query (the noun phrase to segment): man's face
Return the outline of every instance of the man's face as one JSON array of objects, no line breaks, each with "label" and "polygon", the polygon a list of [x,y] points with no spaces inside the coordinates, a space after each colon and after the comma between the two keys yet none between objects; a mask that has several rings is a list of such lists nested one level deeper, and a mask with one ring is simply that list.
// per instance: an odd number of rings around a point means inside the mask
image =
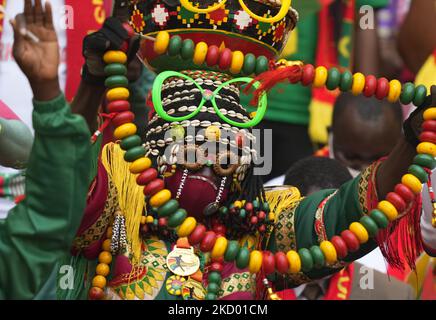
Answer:
[{"label": "man's face", "polygon": [[384,108],[383,116],[375,120],[365,120],[360,117],[357,110],[353,108],[346,108],[333,128],[333,148],[334,158],[339,161],[345,166],[354,170],[361,171],[368,167],[371,163],[389,154],[395,145],[401,134],[401,124],[396,120],[394,112],[388,108]]}]

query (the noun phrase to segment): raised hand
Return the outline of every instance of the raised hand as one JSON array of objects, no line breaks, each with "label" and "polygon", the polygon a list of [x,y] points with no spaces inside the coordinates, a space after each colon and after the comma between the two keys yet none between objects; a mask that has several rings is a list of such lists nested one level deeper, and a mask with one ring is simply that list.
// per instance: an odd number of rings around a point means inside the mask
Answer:
[{"label": "raised hand", "polygon": [[31,0],[25,0],[24,13],[17,15],[11,22],[14,32],[14,39],[13,54],[16,61],[30,82],[32,89],[37,100],[50,100],[57,96],[60,92],[58,80],[58,70],[60,58],[57,36],[54,28],[51,5],[47,2],[44,9],[40,0],[36,0],[33,6]]}]

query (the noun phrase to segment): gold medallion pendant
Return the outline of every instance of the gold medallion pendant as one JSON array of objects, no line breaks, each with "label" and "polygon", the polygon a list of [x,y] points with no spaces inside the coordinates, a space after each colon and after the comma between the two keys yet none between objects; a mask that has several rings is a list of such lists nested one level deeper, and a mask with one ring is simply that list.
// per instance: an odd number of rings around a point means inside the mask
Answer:
[{"label": "gold medallion pendant", "polygon": [[198,257],[194,252],[194,247],[186,248],[180,248],[175,246],[173,250],[169,253],[166,259],[167,266],[172,273],[176,275],[183,276],[189,276],[195,273],[199,270],[200,265],[200,261]]},{"label": "gold medallion pendant", "polygon": [[191,278],[190,278],[183,284],[182,289],[182,298],[185,300],[204,300],[206,295],[206,291],[202,284],[198,281],[195,280]]}]

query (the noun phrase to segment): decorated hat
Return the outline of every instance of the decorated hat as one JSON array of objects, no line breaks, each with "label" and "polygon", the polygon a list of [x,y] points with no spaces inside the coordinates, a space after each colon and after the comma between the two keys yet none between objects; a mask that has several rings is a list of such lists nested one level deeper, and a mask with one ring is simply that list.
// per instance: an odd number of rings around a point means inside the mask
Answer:
[{"label": "decorated hat", "polygon": [[[223,0],[218,1],[214,0],[195,1],[191,0],[131,0],[130,5],[130,23],[135,32],[144,36],[141,53],[144,59],[150,66],[158,71],[195,69],[199,66],[193,62],[195,50],[200,42],[206,45],[203,49],[205,55],[217,48],[221,51],[228,48],[230,52],[239,52],[243,55],[251,54],[257,57],[265,57],[267,61],[277,56],[283,48],[291,31],[296,25],[298,18],[298,14],[291,6],[291,0]],[[160,31],[167,31],[171,37],[167,52],[160,54],[152,49],[154,45],[152,37],[156,37]],[[201,69],[218,70],[217,65],[204,61]]]}]

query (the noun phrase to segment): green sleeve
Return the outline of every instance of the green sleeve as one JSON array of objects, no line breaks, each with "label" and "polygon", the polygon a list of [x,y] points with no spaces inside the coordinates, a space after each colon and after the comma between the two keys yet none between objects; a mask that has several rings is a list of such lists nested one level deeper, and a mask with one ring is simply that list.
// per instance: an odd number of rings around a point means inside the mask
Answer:
[{"label": "green sleeve", "polygon": [[357,0],[356,5],[358,7],[365,5],[367,5],[371,6],[375,8],[381,8],[386,6],[389,4],[389,0]]},{"label": "green sleeve", "polygon": [[34,102],[33,122],[35,131],[35,139],[29,161],[26,177],[26,199],[10,211],[6,220],[0,220],[0,299],[31,299],[45,283],[59,257],[68,251],[81,219],[85,207],[90,165],[89,142],[90,134],[84,119],[80,116],[72,114],[63,94],[61,96],[49,102]]}]

